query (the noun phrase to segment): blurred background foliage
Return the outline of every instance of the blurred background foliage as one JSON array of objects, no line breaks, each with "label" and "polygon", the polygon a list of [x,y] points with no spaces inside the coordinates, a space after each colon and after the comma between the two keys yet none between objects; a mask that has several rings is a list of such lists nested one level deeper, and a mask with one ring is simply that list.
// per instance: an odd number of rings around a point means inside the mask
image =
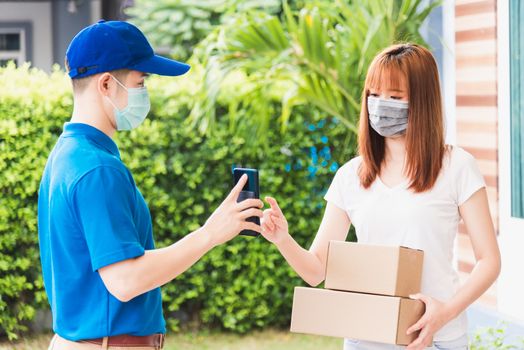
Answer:
[{"label": "blurred background foliage", "polygon": [[[201,131],[206,132],[213,129],[216,118],[216,102],[219,94],[228,94],[227,110],[232,128],[236,128],[243,134],[251,134],[253,140],[264,141],[263,136],[275,112],[267,101],[279,101],[282,106],[278,120],[284,130],[295,106],[307,105],[336,118],[348,128],[349,132],[356,134],[362,86],[369,63],[378,52],[392,43],[407,41],[425,44],[418,30],[431,11],[441,3],[437,2],[426,3],[422,0],[379,0],[359,1],[337,0],[314,0],[316,1],[296,2],[248,1],[250,9],[227,13],[221,24],[209,27],[209,34],[196,45],[191,59],[194,69],[204,69],[204,77],[196,95],[190,118]],[[168,8],[168,2],[173,8],[185,1],[165,0],[161,4],[143,8],[137,7],[133,11],[142,13],[141,18],[148,17],[147,13],[156,13],[153,7]],[[241,76],[242,85],[232,93],[223,87]],[[176,22],[164,22],[165,27],[176,31]],[[160,35],[156,25],[150,36]],[[271,10],[264,9],[261,3],[271,4]],[[162,37],[167,41],[168,34],[164,33]]]},{"label": "blurred background foliage", "polygon": [[[423,43],[417,29],[436,4],[425,5],[421,0],[315,1],[255,1],[213,0],[193,2],[179,0],[139,1],[129,13],[155,46],[165,47],[176,59],[188,59],[192,66],[190,73],[176,79],[152,77],[147,82],[152,102],[152,110],[144,125],[134,131],[118,134],[116,141],[127,164],[150,207],[158,248],[170,244],[203,224],[232,187],[231,169],[234,165],[260,168],[261,196],[272,195],[278,199],[288,219],[291,232],[301,245],[308,247],[314,238],[324,207],[323,196],[338,167],[356,154],[356,128],[363,80],[369,62],[379,50],[395,42],[407,40]],[[39,313],[48,309],[42,284],[37,240],[36,209],[38,185],[47,157],[72,110],[72,97],[67,76],[57,69],[51,75],[25,66],[18,68],[10,65],[0,69],[0,191],[0,331],[13,339],[40,320]],[[259,328],[288,326],[293,288],[303,283],[289,267],[274,247],[261,238],[238,237],[228,244],[216,248],[180,277],[163,287],[165,317],[171,330],[177,330],[181,325],[214,327],[242,333]]]},{"label": "blurred background foliage", "polygon": [[[232,188],[232,166],[237,165],[260,168],[261,194],[276,196],[286,214],[294,236],[303,246],[309,246],[315,234],[323,211],[323,195],[339,164],[353,155],[353,150],[345,146],[346,128],[332,118],[304,108],[298,111],[284,135],[278,128],[270,128],[266,134],[268,147],[251,146],[248,137],[230,132],[228,117],[218,118],[215,131],[204,135],[185,122],[192,106],[195,90],[201,77],[193,73],[177,79],[154,77],[146,81],[152,99],[152,109],[148,118],[138,129],[117,135],[116,141],[121,151],[123,161],[131,171],[150,208],[157,248],[171,244],[202,225]],[[9,84],[11,89],[0,94],[0,114],[10,116],[0,121],[0,191],[2,195],[0,211],[0,317],[2,331],[14,340],[33,319],[38,323],[37,311],[48,309],[41,278],[37,230],[37,194],[39,182],[47,157],[72,109],[72,99],[66,75],[59,70],[50,75],[38,70],[10,65],[0,70],[0,85]],[[162,288],[165,314],[170,330],[178,329],[180,320],[190,326],[210,326],[242,333],[255,328],[286,326],[289,319],[293,286],[303,284],[274,247],[262,238],[237,237],[232,241],[211,251],[189,270]],[[224,110],[220,99],[217,109]],[[277,113],[280,106],[274,104]]]},{"label": "blurred background foliage", "polygon": [[[187,0],[159,0],[155,1],[141,0],[136,0],[134,6],[126,9],[127,15],[131,17],[130,21],[138,26],[146,33],[148,38],[155,48],[164,51],[181,60],[187,60],[191,55],[195,46],[218,26],[226,22],[232,17],[255,9],[272,14],[277,14],[282,10],[281,0],[201,0],[197,1]],[[299,6],[305,1],[293,1],[294,6]]]}]

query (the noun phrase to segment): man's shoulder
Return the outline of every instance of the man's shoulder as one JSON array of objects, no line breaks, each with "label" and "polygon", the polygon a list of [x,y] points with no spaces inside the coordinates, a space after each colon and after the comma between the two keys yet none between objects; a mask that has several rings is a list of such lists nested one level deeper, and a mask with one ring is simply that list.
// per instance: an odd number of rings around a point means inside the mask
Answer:
[{"label": "man's shoulder", "polygon": [[102,168],[107,169],[112,169],[127,175],[127,169],[119,158],[104,150],[99,146],[85,139],[69,138],[63,138],[59,143],[50,158],[51,165],[49,174],[55,181],[59,181],[69,187],[86,175]]}]

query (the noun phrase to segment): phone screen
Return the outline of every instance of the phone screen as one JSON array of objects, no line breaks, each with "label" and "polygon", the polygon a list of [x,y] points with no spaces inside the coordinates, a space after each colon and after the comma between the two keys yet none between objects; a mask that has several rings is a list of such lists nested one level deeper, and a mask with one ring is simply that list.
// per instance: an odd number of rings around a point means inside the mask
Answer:
[{"label": "phone screen", "polygon": [[[244,186],[241,192],[237,201],[241,201],[250,198],[259,198],[259,182],[258,171],[257,169],[239,168],[235,168],[233,171],[234,184],[236,185],[244,173],[248,175],[248,180]],[[250,230],[244,230],[240,232],[240,235],[249,236],[259,236],[258,232]],[[254,223],[260,226],[260,219],[258,216],[254,216],[246,219],[246,220]]]},{"label": "phone screen", "polygon": [[258,169],[239,168],[235,168],[233,171],[235,185],[239,181],[243,174],[247,174],[248,180],[244,186],[242,190],[247,191],[254,192],[257,199],[259,195],[258,182]]}]

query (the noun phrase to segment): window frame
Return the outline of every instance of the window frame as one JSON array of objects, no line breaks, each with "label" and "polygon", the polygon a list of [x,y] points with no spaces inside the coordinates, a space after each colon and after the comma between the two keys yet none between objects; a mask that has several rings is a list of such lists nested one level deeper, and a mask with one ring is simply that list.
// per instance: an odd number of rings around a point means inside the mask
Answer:
[{"label": "window frame", "polygon": [[524,319],[524,284],[519,279],[522,274],[522,267],[524,263],[524,256],[522,252],[524,245],[524,219],[511,216],[511,155],[510,151],[511,143],[510,104],[510,72],[509,68],[510,56],[509,0],[497,0],[497,64],[498,80],[497,84],[498,104],[498,163],[499,185],[498,191],[499,195],[499,234],[498,239],[501,253],[502,269],[497,284],[497,308],[502,313],[518,319]]},{"label": "window frame", "polygon": [[[524,99],[524,89],[520,87],[521,84],[520,77],[524,76],[524,57],[520,57],[518,62],[514,61],[515,55],[524,56],[524,23],[524,5],[517,0],[509,0],[508,24],[509,28],[509,87],[510,91],[509,100],[510,134],[510,170],[511,182],[510,186],[511,208],[511,216],[520,219],[524,219],[524,136],[522,132],[524,129],[524,104],[521,99]],[[519,7],[517,12],[513,7],[516,3]],[[514,86],[518,85],[518,89]]]},{"label": "window frame", "polygon": [[25,28],[21,27],[12,27],[10,28],[0,28],[0,35],[5,34],[19,34],[20,45],[20,49],[18,51],[14,51],[0,50],[0,60],[16,59],[17,65],[20,65],[27,61],[26,54],[26,32]]}]

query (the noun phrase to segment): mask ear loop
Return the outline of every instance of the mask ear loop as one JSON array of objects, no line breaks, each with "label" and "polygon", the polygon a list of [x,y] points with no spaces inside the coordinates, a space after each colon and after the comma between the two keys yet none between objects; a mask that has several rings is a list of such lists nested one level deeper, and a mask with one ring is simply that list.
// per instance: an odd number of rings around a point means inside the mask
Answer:
[{"label": "mask ear loop", "polygon": [[121,111],[115,104],[108,96],[104,96],[114,108],[116,110],[120,112]]},{"label": "mask ear loop", "polygon": [[[104,94],[104,98],[106,98],[116,111],[121,112],[120,108],[118,108],[109,96],[105,96]],[[118,84],[128,92],[127,88],[117,79],[112,75],[113,74],[108,73]],[[114,120],[111,120],[111,118],[109,118],[112,125],[114,122],[114,126],[116,129],[116,115],[114,115]]]},{"label": "mask ear loop", "polygon": [[[126,92],[129,92],[126,86],[125,86],[116,78],[112,75],[113,74],[108,73],[120,86],[126,90]],[[108,96],[104,96],[110,103],[114,108],[120,112],[121,110],[115,104]]]},{"label": "mask ear loop", "polygon": [[113,74],[108,73],[119,85],[127,91],[128,91],[128,88],[120,82],[117,78],[112,75]]}]

